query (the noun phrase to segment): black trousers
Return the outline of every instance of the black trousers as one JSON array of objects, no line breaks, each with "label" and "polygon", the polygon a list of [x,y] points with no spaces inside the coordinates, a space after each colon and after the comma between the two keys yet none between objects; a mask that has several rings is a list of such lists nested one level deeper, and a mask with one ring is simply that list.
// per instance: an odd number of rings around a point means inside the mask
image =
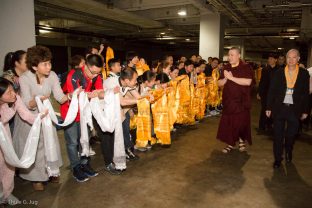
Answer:
[{"label": "black trousers", "polygon": [[101,147],[102,154],[104,158],[105,166],[107,166],[111,163],[113,163],[114,149],[114,132],[110,133],[111,132],[103,132],[97,122],[94,120],[93,124],[96,131],[97,135],[100,139]]},{"label": "black trousers", "polygon": [[292,152],[296,135],[297,135],[299,127],[299,120],[290,106],[287,106],[283,105],[281,109],[279,114],[274,116],[273,121],[274,119],[274,139],[273,148],[274,156],[276,161],[281,161],[283,157],[282,158],[284,147],[286,152]]},{"label": "black trousers", "polygon": [[272,123],[273,123],[272,119],[267,117],[266,114],[266,102],[267,102],[266,98],[261,98],[261,109],[259,121],[259,130],[264,130],[272,128]]},{"label": "black trousers", "polygon": [[125,115],[125,119],[122,124],[123,132],[124,141],[125,149],[132,149],[134,146],[134,144],[131,138],[130,133],[130,115],[128,111]]}]

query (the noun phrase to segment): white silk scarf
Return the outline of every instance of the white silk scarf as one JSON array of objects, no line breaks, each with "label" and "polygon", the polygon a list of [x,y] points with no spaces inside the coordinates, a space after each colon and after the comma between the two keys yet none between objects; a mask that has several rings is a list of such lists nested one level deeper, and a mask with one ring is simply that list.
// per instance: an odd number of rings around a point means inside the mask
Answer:
[{"label": "white silk scarf", "polygon": [[59,144],[57,140],[59,138],[53,134],[53,130],[54,132],[52,121],[56,124],[60,126],[64,126],[68,125],[73,122],[76,117],[78,110],[78,100],[77,95],[78,89],[74,91],[71,103],[70,102],[69,110],[66,116],[65,123],[59,124],[51,103],[48,98],[42,102],[39,95],[35,97],[36,101],[39,112],[43,112],[47,109],[49,110],[49,114],[42,119],[42,128],[44,143],[45,155],[47,163],[46,166],[49,177],[54,176],[60,176],[59,164],[61,164],[61,158],[59,158],[58,149]]},{"label": "white silk scarf", "polygon": [[24,148],[23,153],[20,159],[19,158],[16,153],[12,144],[12,142],[7,133],[6,130],[1,122],[0,123],[0,144],[1,150],[7,163],[14,167],[23,168],[28,168],[34,163],[37,151],[37,148],[40,135],[41,121],[40,115],[38,115],[33,124],[30,131]]}]

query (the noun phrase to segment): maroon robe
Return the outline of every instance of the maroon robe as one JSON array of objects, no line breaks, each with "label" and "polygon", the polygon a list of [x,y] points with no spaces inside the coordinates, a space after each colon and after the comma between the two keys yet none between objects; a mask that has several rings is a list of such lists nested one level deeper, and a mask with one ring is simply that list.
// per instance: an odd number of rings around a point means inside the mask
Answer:
[{"label": "maroon robe", "polygon": [[[250,144],[252,144],[251,135],[251,123],[250,119],[251,99],[251,86],[245,86],[239,85],[233,82],[234,81],[227,80],[226,84],[224,85],[222,97],[223,110],[218,129],[217,138],[218,139],[228,144],[228,145],[235,146],[235,143],[241,139],[248,142]],[[230,64],[224,66],[224,70],[231,71],[234,77],[239,78],[244,78],[253,79],[253,72],[250,66],[242,61],[241,60],[238,66],[232,68]],[[220,79],[224,79],[224,74],[222,71]]]}]

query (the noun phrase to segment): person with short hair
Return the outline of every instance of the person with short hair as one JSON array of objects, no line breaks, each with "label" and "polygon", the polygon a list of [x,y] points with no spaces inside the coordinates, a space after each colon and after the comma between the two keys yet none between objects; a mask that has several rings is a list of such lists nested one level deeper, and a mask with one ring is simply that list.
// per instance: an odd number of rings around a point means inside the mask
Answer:
[{"label": "person with short hair", "polygon": [[262,134],[272,129],[272,122],[271,118],[268,118],[265,113],[266,109],[267,97],[269,88],[274,72],[278,69],[277,62],[277,56],[274,54],[269,54],[268,59],[268,63],[267,67],[263,68],[261,72],[261,76],[258,89],[258,98],[260,99],[261,103],[261,108],[259,122],[258,130],[258,134]]},{"label": "person with short hair", "polygon": [[189,76],[190,78],[192,71],[193,73],[194,67],[194,63],[190,60],[188,60],[184,62],[185,67],[179,71],[179,76],[181,75],[185,75],[185,74]]},{"label": "person with short hair", "polygon": [[[112,76],[107,78],[104,82],[104,87],[107,89],[113,89],[119,86],[120,90],[120,99],[122,123],[124,142],[126,157],[127,160],[136,160],[140,158],[133,152],[134,144],[130,136],[130,116],[129,112],[132,106],[136,105],[137,101],[141,97],[137,91],[136,92],[138,74],[137,74],[136,70],[130,67],[126,67],[125,69],[120,72],[120,76]],[[115,167],[113,164],[107,168],[114,169]],[[120,70],[118,64],[117,65],[116,69]],[[114,135],[109,135],[112,136]]]},{"label": "person with short hair", "polygon": [[[86,59],[85,65],[81,68],[75,68],[69,71],[67,75],[66,82],[63,88],[64,93],[73,93],[76,89],[81,88],[87,93],[89,99],[96,97],[103,99],[104,98],[103,89],[103,80],[101,76],[101,72],[103,65],[103,60],[99,55],[95,54],[90,54]],[[80,121],[80,113],[78,112],[74,122],[64,128],[64,135],[66,142],[66,148],[73,176],[77,182],[84,182],[89,180],[89,178],[97,176],[98,174],[91,166],[90,162],[91,158],[85,155],[79,155],[80,138],[81,134]],[[70,101],[68,101],[61,105],[60,109],[62,119],[65,119],[69,109]],[[95,128],[98,134],[99,127],[97,122],[93,122]]]},{"label": "person with short hair", "polygon": [[[54,71],[51,71],[51,63],[52,55],[50,50],[46,47],[38,45],[28,48],[27,52],[26,63],[29,70],[22,74],[19,79],[20,87],[20,96],[27,107],[34,113],[39,113],[35,97],[37,96],[41,96],[41,100],[49,99],[52,92],[54,98],[61,104],[65,103],[68,100],[68,96],[64,94],[59,83],[58,77]],[[37,150],[36,159],[33,165],[27,169],[20,169],[19,176],[24,179],[32,182],[34,190],[40,191],[44,190],[43,182],[49,181],[48,169],[50,167],[57,169],[63,165],[56,129],[54,125],[51,133],[54,137],[56,142],[55,144],[57,152],[57,160],[53,161],[48,164],[46,160],[43,134],[41,134]],[[18,156],[22,156],[26,142],[24,136],[29,134],[31,127],[28,123],[23,120],[18,116],[16,116],[13,137],[14,147]],[[58,175],[52,175],[51,180],[50,181],[58,183],[59,179]]]},{"label": "person with short hair", "polygon": [[218,83],[219,87],[224,87],[222,96],[223,110],[217,134],[217,138],[228,145],[221,151],[224,153],[228,153],[232,151],[238,141],[238,149],[242,152],[246,150],[245,142],[247,141],[250,145],[252,144],[251,135],[251,123],[250,119],[251,99],[251,88],[253,73],[251,66],[241,61],[240,56],[240,48],[233,47],[228,51],[229,57],[229,64],[225,65],[223,73],[222,72]]},{"label": "person with short hair", "polygon": [[268,93],[266,115],[273,118],[273,122],[274,140],[273,145],[274,159],[273,168],[279,168],[283,159],[283,153],[285,147],[285,153],[286,163],[291,163],[292,159],[292,153],[296,136],[299,129],[299,120],[302,120],[306,118],[309,112],[309,74],[307,70],[299,67],[300,54],[298,50],[292,49],[286,53],[286,61],[287,65],[283,68],[278,69],[274,74],[272,80]]},{"label": "person with short hair", "polygon": [[83,68],[85,64],[85,60],[86,61],[84,57],[80,55],[73,55],[75,56],[71,57],[70,64],[72,69],[81,68]]}]

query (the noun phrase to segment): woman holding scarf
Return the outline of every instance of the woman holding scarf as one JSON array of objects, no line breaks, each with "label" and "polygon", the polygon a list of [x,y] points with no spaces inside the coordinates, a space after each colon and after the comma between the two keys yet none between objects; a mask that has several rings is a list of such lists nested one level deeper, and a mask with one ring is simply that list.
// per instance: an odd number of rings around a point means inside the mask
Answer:
[{"label": "woman holding scarf", "polygon": [[[34,46],[27,49],[27,56],[26,61],[29,71],[25,72],[19,79],[20,87],[20,95],[27,108],[33,111],[34,114],[38,113],[38,110],[35,98],[37,96],[41,96],[41,100],[49,99],[52,92],[55,99],[61,104],[68,100],[68,96],[64,94],[60,86],[58,78],[55,72],[51,71],[51,63],[52,55],[49,49],[43,46]],[[55,126],[52,126],[52,132],[54,140],[54,153],[57,159],[52,161],[47,157],[43,134],[41,133],[38,146],[35,163],[29,168],[20,170],[19,176],[24,179],[32,182],[34,190],[39,191],[44,190],[43,182],[48,181],[50,176],[52,182],[58,183],[59,179],[59,167],[62,166],[62,161],[58,139]],[[25,136],[29,133],[31,126],[17,115],[16,117],[13,137],[14,147],[18,155],[21,156],[25,146]]]}]

